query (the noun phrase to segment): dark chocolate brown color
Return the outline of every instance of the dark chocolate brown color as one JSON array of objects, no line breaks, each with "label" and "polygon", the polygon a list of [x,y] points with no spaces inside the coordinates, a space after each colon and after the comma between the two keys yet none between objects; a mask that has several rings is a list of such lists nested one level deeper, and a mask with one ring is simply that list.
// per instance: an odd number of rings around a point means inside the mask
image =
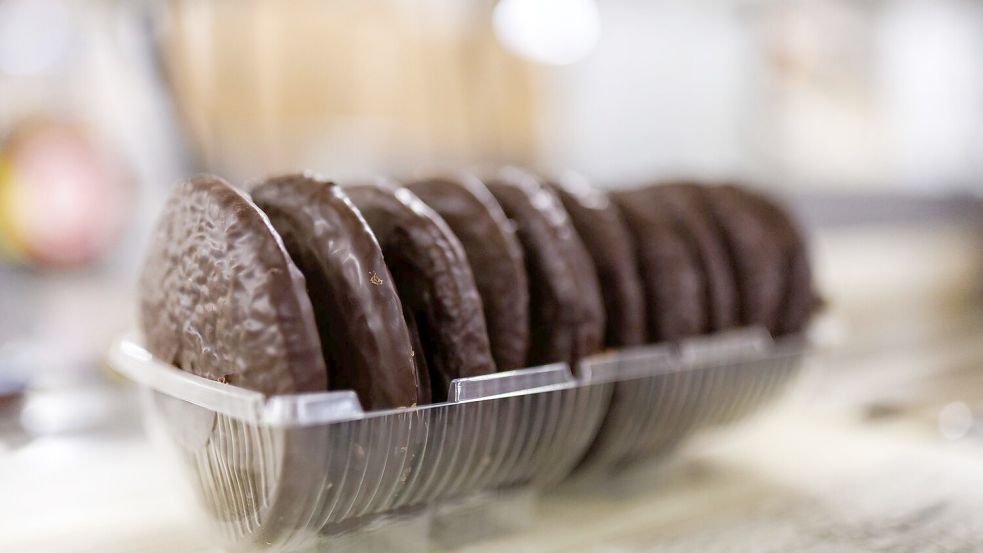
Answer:
[{"label": "dark chocolate brown color", "polygon": [[379,245],[369,228],[339,186],[314,176],[297,174],[272,178],[252,188],[252,195],[258,206],[266,212],[273,226],[282,236],[287,249],[307,279],[307,289],[314,307],[331,389],[354,389],[366,409],[380,409],[409,406],[429,400],[428,391],[421,387],[413,356],[413,349],[394,282],[388,271]]},{"label": "dark chocolate brown color", "polygon": [[464,250],[446,223],[432,210],[406,188],[381,183],[352,186],[345,189],[378,238],[401,299],[405,315],[413,318],[423,350],[424,361],[429,369],[434,401],[446,399],[450,380],[457,378],[478,376],[495,372],[495,367],[489,344],[481,300]]},{"label": "dark chocolate brown color", "polygon": [[524,367],[529,344],[529,294],[521,247],[514,229],[498,204],[482,182],[475,176],[463,174],[446,174],[406,184],[408,188],[440,215],[460,241],[466,253],[483,305],[491,348],[498,370],[507,371]]},{"label": "dark chocolate brown color", "polygon": [[597,352],[602,346],[605,324],[604,306],[599,284],[589,256],[559,199],[550,189],[535,176],[520,169],[509,167],[501,170],[485,183],[515,227],[523,250],[530,291],[530,348],[527,361],[530,366],[561,361],[574,363],[581,357]]},{"label": "dark chocolate brown color", "polygon": [[781,241],[783,252],[782,266],[785,274],[782,303],[779,313],[769,329],[775,337],[799,333],[805,329],[816,309],[821,303],[813,287],[812,273],[807,242],[802,232],[789,213],[773,199],[760,192],[747,190],[748,199],[756,205],[762,218],[770,224],[772,231]]},{"label": "dark chocolate brown color", "polygon": [[635,240],[637,257],[645,291],[650,342],[674,341],[702,333],[707,327],[707,299],[705,279],[698,257],[687,238],[680,230],[672,209],[644,189],[617,191],[612,198],[621,211]]},{"label": "dark chocolate brown color", "polygon": [[647,337],[647,329],[644,293],[636,260],[634,241],[619,211],[611,202],[606,193],[595,188],[582,176],[570,173],[549,184],[559,196],[578,234],[591,257],[602,290],[606,319],[605,346],[614,348],[644,344]]},{"label": "dark chocolate brown color", "polygon": [[654,186],[648,189],[656,200],[664,203],[672,212],[679,232],[687,239],[699,262],[705,279],[706,304],[708,309],[705,332],[728,330],[739,325],[739,301],[735,276],[731,266],[723,238],[714,226],[709,209],[703,199],[701,187],[690,183],[674,183]]},{"label": "dark chocolate brown color", "polygon": [[707,328],[706,283],[697,254],[679,228],[674,213],[669,206],[655,198],[645,189],[619,191],[611,196],[620,210],[635,240],[636,253],[648,308],[649,340],[653,342],[675,341],[702,333]]},{"label": "dark chocolate brown color", "polygon": [[719,234],[727,248],[731,266],[739,292],[740,322],[745,325],[756,325],[771,329],[776,329],[782,308],[784,289],[784,258],[782,241],[762,214],[751,196],[740,187],[727,185],[703,188],[703,196]]},{"label": "dark chocolate brown color", "polygon": [[797,334],[806,330],[812,318],[823,305],[823,300],[813,286],[813,275],[808,247],[804,242],[802,247],[794,248],[788,263],[788,278],[780,324],[776,331],[776,336],[783,336]]},{"label": "dark chocolate brown color", "polygon": [[217,177],[201,176],[178,184],[166,204],[154,234],[140,282],[140,307],[142,327],[149,350],[163,361],[200,376],[273,395],[326,389],[326,373],[312,307],[305,290],[305,281],[264,214],[245,195]]}]

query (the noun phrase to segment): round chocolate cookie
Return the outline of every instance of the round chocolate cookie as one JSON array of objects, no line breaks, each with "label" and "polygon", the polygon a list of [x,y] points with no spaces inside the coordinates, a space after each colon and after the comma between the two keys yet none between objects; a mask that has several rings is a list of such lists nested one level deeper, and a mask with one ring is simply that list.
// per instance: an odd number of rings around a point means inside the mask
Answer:
[{"label": "round chocolate cookie", "polygon": [[782,239],[778,236],[751,196],[741,188],[730,185],[703,188],[703,196],[719,235],[726,246],[738,290],[740,322],[745,325],[759,325],[773,331],[777,326],[782,307],[785,281]]},{"label": "round chocolate cookie", "polygon": [[762,193],[746,190],[749,198],[757,207],[761,216],[770,224],[773,231],[782,242],[784,259],[782,263],[786,277],[783,289],[782,304],[777,317],[770,329],[773,335],[780,336],[798,333],[804,330],[815,311],[821,303],[813,287],[812,271],[807,243],[800,229],[788,212],[775,201]]},{"label": "round chocolate cookie", "polygon": [[777,329],[776,336],[783,336],[797,334],[806,330],[813,316],[823,306],[823,300],[813,288],[813,276],[808,248],[803,242],[802,247],[793,248],[788,264],[788,279],[780,325]]},{"label": "round chocolate cookie", "polygon": [[582,176],[569,172],[550,184],[561,200],[578,234],[592,259],[599,282],[603,283],[602,290],[606,320],[604,346],[615,348],[644,344],[647,337],[647,329],[644,293],[635,256],[634,242],[621,214],[605,193],[595,188]]},{"label": "round chocolate cookie", "polygon": [[521,247],[514,229],[492,195],[478,178],[465,174],[437,176],[407,184],[408,188],[436,212],[447,224],[460,241],[466,255],[482,300],[491,349],[499,372],[524,368],[529,344],[529,294]]},{"label": "round chocolate cookie", "polygon": [[429,389],[423,387],[413,359],[413,349],[398,295],[375,237],[343,191],[337,185],[308,174],[297,174],[273,178],[256,185],[251,192],[256,204],[266,212],[273,226],[282,237],[288,251],[306,278],[328,371],[330,389],[354,389],[366,409],[384,409],[430,402]]},{"label": "round chocolate cookie", "polygon": [[149,351],[161,360],[197,375],[271,395],[324,390],[327,377],[313,311],[305,289],[305,280],[266,217],[249,198],[218,177],[201,176],[180,183],[169,197],[154,234],[140,281],[140,321]]},{"label": "round chocolate cookie", "polygon": [[527,363],[533,365],[564,361],[575,364],[578,359],[596,352],[602,348],[605,325],[604,306],[599,284],[591,260],[560,201],[552,191],[535,176],[517,168],[503,168],[485,183],[515,227],[523,252],[530,293],[530,346]]},{"label": "round chocolate cookie", "polygon": [[701,334],[707,327],[707,299],[705,278],[697,254],[679,228],[673,210],[646,189],[636,189],[616,192],[611,196],[620,210],[634,238],[638,263],[645,295],[650,342],[674,341]]},{"label": "round chocolate cookie", "polygon": [[711,221],[711,217],[700,187],[691,183],[672,183],[654,186],[648,189],[658,201],[663,202],[671,211],[681,234],[687,239],[701,266],[705,280],[706,303],[708,310],[705,331],[712,332],[730,329],[739,324],[739,316],[737,284],[723,240]]},{"label": "round chocolate cookie", "polygon": [[421,361],[428,367],[435,401],[446,400],[450,381],[457,378],[478,376],[495,372],[495,366],[490,349],[481,300],[465,253],[459,241],[441,218],[408,189],[382,183],[347,187],[346,191],[377,237],[403,304],[405,316],[413,320],[423,351]]}]

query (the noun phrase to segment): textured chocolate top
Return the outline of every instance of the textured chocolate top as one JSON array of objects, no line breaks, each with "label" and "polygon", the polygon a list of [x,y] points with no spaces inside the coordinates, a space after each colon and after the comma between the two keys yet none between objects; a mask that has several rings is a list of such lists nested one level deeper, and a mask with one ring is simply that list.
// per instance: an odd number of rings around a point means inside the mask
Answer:
[{"label": "textured chocolate top", "polygon": [[378,238],[402,301],[405,314],[415,321],[426,364],[429,368],[434,401],[446,400],[448,385],[453,378],[477,376],[496,372],[490,348],[481,299],[463,248],[446,223],[408,189],[384,184],[368,184],[346,187],[347,192]]},{"label": "textured chocolate top", "polygon": [[486,181],[489,189],[516,228],[523,250],[530,291],[530,347],[527,363],[533,365],[562,361],[574,363],[581,357],[597,352],[602,347],[605,324],[604,306],[599,284],[590,258],[559,199],[550,189],[531,173],[512,167],[503,169]]},{"label": "textured chocolate top", "polygon": [[612,204],[606,193],[595,188],[582,176],[570,173],[550,184],[560,198],[573,224],[593,261],[603,295],[606,318],[605,345],[609,347],[620,347],[644,344],[647,337],[647,327],[644,294],[635,253],[634,241],[617,207]]},{"label": "textured chocolate top", "polygon": [[686,236],[681,232],[672,209],[664,202],[653,196],[648,189],[617,191],[611,195],[622,213],[635,240],[637,257],[645,291],[650,340],[654,342],[673,341],[702,333],[707,327],[707,307],[706,280],[697,255]]},{"label": "textured chocolate top", "polygon": [[719,234],[726,245],[738,288],[741,322],[746,325],[759,325],[773,330],[776,326],[783,300],[785,267],[782,242],[746,191],[733,185],[703,188],[703,195]]},{"label": "textured chocolate top", "polygon": [[421,388],[413,357],[413,349],[394,282],[388,271],[379,245],[369,228],[339,186],[313,176],[297,174],[270,179],[254,187],[252,193],[257,205],[265,211],[307,280],[307,289],[313,305],[328,372],[330,389],[354,389],[366,409],[379,409],[409,406],[429,400],[428,391]]},{"label": "textured chocolate top", "polygon": [[148,349],[161,360],[198,375],[272,395],[321,390],[326,388],[326,373],[311,304],[306,294],[304,277],[291,260],[265,215],[243,194],[218,177],[200,176],[179,184],[170,196],[154,233],[140,282],[140,309],[142,326]]},{"label": "textured chocolate top", "polygon": [[731,266],[724,240],[714,225],[700,187],[694,184],[684,183],[674,183],[655,186],[648,189],[657,201],[663,202],[671,211],[681,234],[687,239],[699,262],[705,278],[706,286],[706,303],[708,310],[705,332],[713,332],[729,329],[739,325],[740,316],[738,305],[739,301],[735,276]]},{"label": "textured chocolate top", "polygon": [[491,348],[499,372],[524,368],[529,342],[529,294],[521,247],[513,227],[492,195],[478,178],[465,174],[447,174],[418,181],[405,185],[415,194],[441,216],[460,241],[466,254],[482,301]]},{"label": "textured chocolate top", "polygon": [[758,209],[761,217],[769,224],[774,234],[781,242],[784,257],[782,262],[786,279],[783,286],[782,305],[776,318],[769,327],[773,335],[778,336],[797,333],[804,330],[815,311],[821,303],[813,287],[812,273],[807,243],[802,232],[796,224],[790,214],[775,201],[762,193],[746,190],[746,194]]}]

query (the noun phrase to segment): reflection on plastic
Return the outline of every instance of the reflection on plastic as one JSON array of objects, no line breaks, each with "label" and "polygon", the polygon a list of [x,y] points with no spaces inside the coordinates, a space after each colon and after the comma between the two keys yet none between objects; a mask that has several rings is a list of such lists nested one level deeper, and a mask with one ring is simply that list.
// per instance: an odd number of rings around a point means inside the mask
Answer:
[{"label": "reflection on plastic", "polygon": [[802,354],[801,344],[793,343],[775,345],[764,331],[753,329],[724,333],[711,339],[703,338],[681,342],[675,355],[669,346],[643,348],[607,358],[591,359],[584,362],[590,374],[619,374],[607,414],[592,444],[572,475],[574,480],[591,480],[621,471],[627,464],[664,457],[685,439],[703,428],[724,424],[741,419],[777,396],[784,386],[798,371]]},{"label": "reflection on plastic", "polygon": [[284,551],[326,544],[359,543],[352,551],[371,551],[393,539],[392,524],[414,528],[433,523],[442,541],[460,517],[452,506],[465,504],[469,509],[497,497],[518,497],[551,488],[571,476],[602,475],[638,459],[657,457],[697,429],[739,418],[773,396],[794,371],[799,351],[783,352],[759,334],[742,334],[684,344],[678,348],[654,347],[604,354],[584,361],[575,376],[565,363],[452,382],[451,402],[378,412],[364,412],[352,392],[330,392],[266,398],[259,394],[211,382],[150,359],[135,340],[121,340],[110,353],[113,366],[145,388],[145,411],[157,435],[177,454],[207,515],[231,548]]}]

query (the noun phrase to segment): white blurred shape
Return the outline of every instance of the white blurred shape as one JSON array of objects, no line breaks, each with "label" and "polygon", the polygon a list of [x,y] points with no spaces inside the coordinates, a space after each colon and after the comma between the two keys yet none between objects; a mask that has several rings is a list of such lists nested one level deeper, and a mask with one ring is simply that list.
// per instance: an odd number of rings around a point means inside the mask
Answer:
[{"label": "white blurred shape", "polygon": [[0,3],[0,72],[18,76],[42,74],[53,69],[68,56],[74,33],[71,15],[65,3],[59,0],[8,0]]},{"label": "white blurred shape", "polygon": [[34,435],[43,435],[62,434],[90,430],[109,424],[113,419],[114,410],[118,410],[123,396],[116,390],[90,386],[80,388],[66,387],[46,390],[30,394],[21,415],[21,423],[28,432]]},{"label": "white blurred shape", "polygon": [[559,172],[572,166],[590,176],[597,185],[638,182],[661,176],[705,176],[741,174],[747,162],[745,121],[755,122],[746,109],[752,89],[750,44],[741,14],[728,2],[639,2],[632,0],[608,0],[598,5],[605,29],[596,50],[580,63],[550,72],[552,97],[542,107],[546,114],[541,142],[548,169]]},{"label": "white blurred shape", "polygon": [[501,0],[494,9],[493,18],[494,31],[500,43],[515,54],[534,62],[555,65],[566,65],[576,62],[588,55],[595,47],[600,37],[601,31],[599,12],[595,0]]},{"label": "white blurred shape", "polygon": [[978,175],[982,166],[973,164],[980,154],[981,125],[983,121],[983,67],[980,63],[980,53],[983,49],[983,11],[978,4],[947,0],[909,0],[889,4],[879,40],[881,63],[881,89],[893,131],[889,136],[898,179],[910,185],[932,187],[968,180]]},{"label": "white blurred shape", "polygon": [[938,424],[940,432],[945,439],[952,440],[958,440],[966,436],[972,429],[974,422],[973,414],[970,408],[964,402],[953,402],[944,406],[940,411],[938,418]]}]

